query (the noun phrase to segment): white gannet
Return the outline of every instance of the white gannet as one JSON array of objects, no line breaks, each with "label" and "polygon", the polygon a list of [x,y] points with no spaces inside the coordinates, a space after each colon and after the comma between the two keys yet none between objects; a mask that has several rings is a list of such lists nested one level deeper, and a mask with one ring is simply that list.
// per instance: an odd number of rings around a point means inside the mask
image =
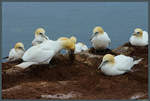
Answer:
[{"label": "white gannet", "polygon": [[21,59],[25,51],[23,43],[19,42],[15,44],[15,47],[10,50],[9,55],[10,56],[6,57],[8,61],[13,61],[19,59]]},{"label": "white gannet", "polygon": [[61,38],[56,41],[49,40],[45,41],[42,43],[38,45],[30,47],[24,54],[22,58],[24,62],[15,66],[22,68],[26,68],[33,64],[48,64],[53,57],[55,55],[62,49],[66,49],[71,51],[70,55],[71,54],[73,54],[75,47],[75,46],[74,42],[70,39],[69,38],[63,39]]},{"label": "white gannet", "polygon": [[75,46],[75,53],[78,53],[83,51],[88,50],[88,47],[84,44],[80,42],[78,42]]},{"label": "white gannet", "polygon": [[35,37],[33,41],[32,42],[33,47],[35,45],[41,44],[43,41],[48,40],[50,39],[45,35],[45,30],[43,28],[39,28],[35,30]]},{"label": "white gannet", "polygon": [[111,42],[110,38],[109,37],[106,32],[104,32],[103,28],[99,26],[98,26],[94,28],[93,33],[91,37],[92,46],[96,49],[106,49],[109,45]]},{"label": "white gannet", "polygon": [[103,58],[102,62],[98,68],[99,70],[101,67],[101,71],[106,75],[112,76],[119,75],[123,74],[129,71],[131,71],[131,69],[134,65],[139,63],[142,59],[141,59],[134,61],[132,57],[127,56],[123,55],[119,55],[114,57],[114,56],[110,54],[106,54]]},{"label": "white gannet", "polygon": [[139,46],[144,46],[148,45],[148,32],[144,31],[141,29],[140,28],[136,28],[134,31],[133,35],[130,37],[129,42],[132,44],[130,45]]},{"label": "white gannet", "polygon": [[77,38],[73,36],[69,38],[74,41],[75,45],[75,49],[74,53],[78,53],[84,51],[88,49],[88,47],[84,44],[80,42],[76,43],[77,42]]}]

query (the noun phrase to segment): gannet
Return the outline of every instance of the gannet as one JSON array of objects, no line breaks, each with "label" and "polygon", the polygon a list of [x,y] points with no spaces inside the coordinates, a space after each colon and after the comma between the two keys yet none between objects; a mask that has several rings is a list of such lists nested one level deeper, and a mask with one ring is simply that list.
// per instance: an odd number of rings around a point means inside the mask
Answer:
[{"label": "gannet", "polygon": [[75,46],[75,53],[78,53],[83,51],[88,50],[88,47],[84,44],[80,42],[78,42]]},{"label": "gannet", "polygon": [[[61,37],[56,40],[68,40],[68,38],[66,37]],[[69,38],[73,41],[72,42],[76,43],[74,42],[76,42],[76,38],[74,37]],[[66,50],[66,54],[67,53],[70,51]],[[57,53],[60,53],[61,49],[60,51]]]},{"label": "gannet", "polygon": [[41,44],[43,41],[48,40],[50,39],[45,35],[45,30],[43,28],[39,28],[35,30],[35,37],[33,41],[32,42],[33,47],[35,45]]},{"label": "gannet", "polygon": [[141,30],[143,29],[138,28],[137,27],[134,31],[133,35],[130,37],[129,42],[132,44],[130,45],[137,46],[144,46],[148,45],[148,32]]},{"label": "gannet", "polygon": [[110,38],[109,37],[106,32],[104,32],[103,28],[99,26],[98,26],[94,28],[93,33],[90,40],[91,40],[92,44],[92,46],[96,49],[106,49],[109,45],[111,42]]},{"label": "gannet", "polygon": [[101,67],[101,71],[106,75],[112,76],[119,75],[123,74],[131,70],[131,69],[134,65],[139,63],[142,59],[141,59],[134,61],[132,57],[127,56],[123,55],[120,55],[114,56],[110,54],[106,54],[103,58],[103,59],[99,67],[97,68],[100,69]]},{"label": "gannet", "polygon": [[77,38],[73,36],[69,38],[74,41],[75,45],[75,49],[74,53],[78,53],[84,51],[88,49],[88,47],[84,44],[80,42],[76,43],[77,42]]},{"label": "gannet", "polygon": [[14,48],[11,49],[9,53],[9,56],[8,57],[4,57],[7,58],[8,61],[13,61],[19,59],[21,59],[25,51],[23,43],[19,42],[15,44]]},{"label": "gannet", "polygon": [[54,56],[60,51],[60,50],[65,49],[72,51],[69,53],[72,55],[74,51],[75,47],[75,46],[74,42],[70,39],[69,38],[63,39],[61,38],[55,41],[51,40],[44,41],[43,43],[42,43],[38,45],[30,47],[24,54],[22,58],[24,62],[20,64],[16,65],[16,67],[19,67],[24,69],[28,67],[33,64],[48,64],[51,60],[53,57]]}]

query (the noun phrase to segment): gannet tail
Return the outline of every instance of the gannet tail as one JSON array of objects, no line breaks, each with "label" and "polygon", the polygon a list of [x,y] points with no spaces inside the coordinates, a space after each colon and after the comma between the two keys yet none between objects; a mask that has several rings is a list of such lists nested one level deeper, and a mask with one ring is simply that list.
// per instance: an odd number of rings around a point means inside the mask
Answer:
[{"label": "gannet tail", "polygon": [[136,61],[135,59],[134,64],[138,64],[143,58],[137,60]]},{"label": "gannet tail", "polygon": [[25,62],[21,63],[15,66],[18,67],[19,67],[23,69],[28,68],[30,66],[34,64],[39,64],[36,62]]}]

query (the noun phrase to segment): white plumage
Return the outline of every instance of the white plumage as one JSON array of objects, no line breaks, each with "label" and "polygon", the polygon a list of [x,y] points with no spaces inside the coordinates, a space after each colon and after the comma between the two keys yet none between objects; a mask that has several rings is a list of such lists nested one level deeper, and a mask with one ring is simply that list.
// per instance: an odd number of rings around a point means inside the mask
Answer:
[{"label": "white plumage", "polygon": [[10,50],[9,54],[8,61],[13,61],[19,59],[23,56],[24,52],[23,50],[15,49],[14,48]]},{"label": "white plumage", "polygon": [[22,58],[23,55],[25,51],[24,49],[24,45],[22,43],[18,42],[19,43],[16,43],[15,47],[10,50],[8,58],[8,61],[12,61]]},{"label": "white plumage", "polygon": [[46,36],[44,37],[40,36],[37,36],[37,38],[36,36],[32,42],[33,47],[34,46],[40,44],[45,41],[50,39]]},{"label": "white plumage", "polygon": [[25,62],[23,63],[24,65],[21,64],[17,65],[19,67],[26,68],[33,64],[48,64],[54,55],[62,48],[60,42],[61,41],[57,41],[47,40],[40,44],[35,46],[33,46],[27,50],[24,54],[22,58]]},{"label": "white plumage", "polygon": [[101,27],[97,26],[99,27],[95,27],[93,31],[93,34],[91,39],[92,45],[95,49],[106,49],[109,45],[111,42],[111,41],[107,33],[105,32],[104,31]]},{"label": "white plumage", "polygon": [[123,55],[119,55],[114,57],[112,55],[108,54],[104,56],[103,59],[103,60],[100,66],[98,67],[102,69],[100,70],[106,75],[112,76],[119,75],[123,74],[131,70],[131,69],[134,65],[139,63],[142,59],[141,59],[134,61],[132,57],[127,56]]},{"label": "white plumage", "polygon": [[100,49],[100,48],[104,49],[108,47],[111,42],[111,41],[106,32],[103,33],[105,34],[99,34],[93,37],[91,41],[92,42],[92,46],[96,49]]},{"label": "white plumage", "polygon": [[78,53],[83,51],[88,50],[88,48],[85,44],[78,42],[75,46],[75,53]]}]

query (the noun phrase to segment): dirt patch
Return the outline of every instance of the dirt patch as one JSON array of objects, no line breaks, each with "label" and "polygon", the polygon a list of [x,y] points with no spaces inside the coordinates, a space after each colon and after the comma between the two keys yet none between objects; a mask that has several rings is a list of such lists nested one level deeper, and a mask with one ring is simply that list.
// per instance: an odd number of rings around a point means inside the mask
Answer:
[{"label": "dirt patch", "polygon": [[75,62],[70,64],[68,56],[64,55],[59,55],[50,62],[54,65],[34,65],[29,68],[25,70],[13,73],[9,73],[10,71],[15,70],[14,66],[22,61],[20,61],[9,63],[2,63],[2,98],[5,99],[147,99],[148,97],[148,47],[132,47],[128,43],[112,51],[119,55],[120,53],[128,55],[134,57],[138,59],[140,58],[144,58],[141,62],[133,67],[134,72],[130,72],[120,76],[113,76],[115,77],[106,76],[99,70],[96,69],[100,63],[103,56],[101,55],[92,54],[88,52],[83,52],[79,54],[76,54]]}]

